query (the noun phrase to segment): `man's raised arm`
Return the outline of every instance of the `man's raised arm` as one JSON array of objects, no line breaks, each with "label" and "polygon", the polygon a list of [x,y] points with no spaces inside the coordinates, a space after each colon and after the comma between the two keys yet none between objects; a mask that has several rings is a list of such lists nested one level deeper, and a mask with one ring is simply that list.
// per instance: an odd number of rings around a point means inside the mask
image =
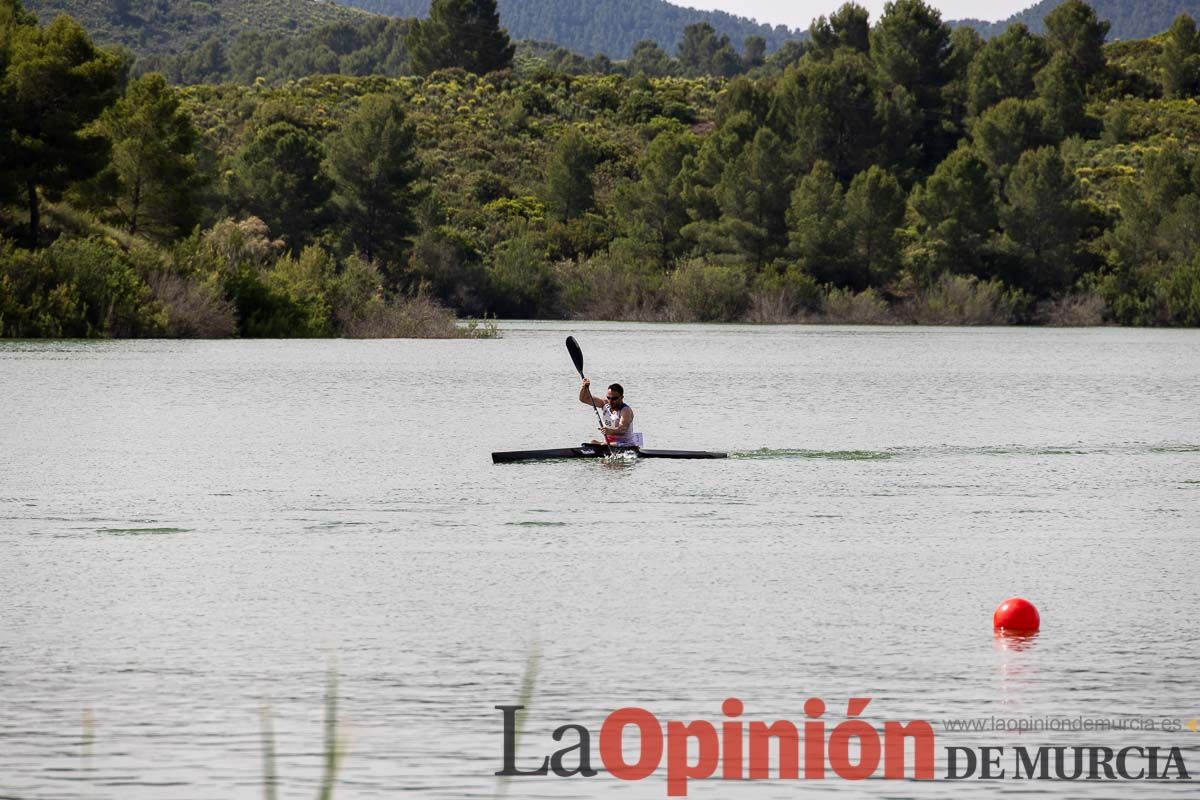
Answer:
[{"label": "man's raised arm", "polygon": [[579,394],[579,398],[580,402],[586,405],[594,405],[598,408],[603,406],[603,401],[593,396],[590,392],[590,380],[584,378]]}]

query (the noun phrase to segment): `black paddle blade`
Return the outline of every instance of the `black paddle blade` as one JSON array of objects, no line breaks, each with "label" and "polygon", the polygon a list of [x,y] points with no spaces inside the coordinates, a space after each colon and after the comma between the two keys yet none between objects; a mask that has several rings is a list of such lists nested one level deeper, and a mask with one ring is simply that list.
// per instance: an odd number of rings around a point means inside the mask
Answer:
[{"label": "black paddle blade", "polygon": [[582,377],[583,375],[583,354],[578,344],[573,336],[568,336],[566,340],[566,346],[576,369]]}]

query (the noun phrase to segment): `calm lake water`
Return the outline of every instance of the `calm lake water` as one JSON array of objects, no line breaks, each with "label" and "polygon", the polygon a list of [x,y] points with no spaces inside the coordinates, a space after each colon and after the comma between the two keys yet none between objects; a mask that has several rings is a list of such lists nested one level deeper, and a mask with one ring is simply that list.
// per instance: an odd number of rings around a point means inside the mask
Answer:
[{"label": "calm lake water", "polygon": [[[573,721],[597,732],[609,711],[639,704],[664,719],[720,721],[723,698],[741,697],[747,720],[802,720],[805,699],[824,698],[830,727],[844,718],[847,697],[872,697],[868,720],[930,720],[941,749],[955,745],[1180,745],[1193,773],[1200,772],[1200,734],[1189,732],[947,733],[942,719],[1076,717],[1189,720],[1200,715],[1197,537],[1200,532],[1200,331],[884,329],[509,323],[498,341],[0,342],[0,798],[263,798],[262,716],[267,704],[276,736],[281,797],[315,798],[322,768],[324,696],[331,667],[338,676],[340,733],[345,751],[336,797],[391,798],[406,790],[430,797],[666,797],[665,780],[526,778],[501,787],[501,703],[515,703],[533,656],[533,695],[520,746],[522,766],[553,751],[552,729]],[[597,384],[621,381],[650,447],[731,450],[729,461],[491,465],[489,451],[570,446],[592,436],[593,413],[574,399],[579,385],[562,343],[577,335]],[[1086,797],[1195,796],[1188,784],[834,781],[823,783],[693,781],[691,797],[788,798],[819,789],[847,797],[947,797],[1028,793]],[[992,638],[991,612],[1004,597],[1031,597],[1044,618],[1041,636],[1020,645]]]}]

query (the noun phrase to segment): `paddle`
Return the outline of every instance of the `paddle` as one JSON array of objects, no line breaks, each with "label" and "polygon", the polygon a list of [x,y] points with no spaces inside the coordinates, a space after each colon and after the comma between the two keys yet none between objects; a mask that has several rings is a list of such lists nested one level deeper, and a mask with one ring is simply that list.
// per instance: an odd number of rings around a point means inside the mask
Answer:
[{"label": "paddle", "polygon": [[[573,336],[568,336],[566,340],[566,346],[576,369],[582,379],[586,380],[583,369],[583,354],[578,344]],[[589,391],[589,397],[598,422],[600,426],[601,433],[603,436],[603,423],[596,405],[594,395]]]}]

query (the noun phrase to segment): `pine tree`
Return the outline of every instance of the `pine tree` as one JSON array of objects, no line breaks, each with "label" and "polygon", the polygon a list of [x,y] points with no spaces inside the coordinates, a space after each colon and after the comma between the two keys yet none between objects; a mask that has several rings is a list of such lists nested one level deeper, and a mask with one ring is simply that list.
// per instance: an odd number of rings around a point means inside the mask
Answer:
[{"label": "pine tree", "polygon": [[917,235],[916,253],[917,271],[927,282],[931,282],[944,272],[981,273],[985,253],[998,225],[998,215],[992,183],[987,166],[970,148],[961,147],[944,160],[924,184],[915,187],[908,201]]},{"label": "pine tree", "polygon": [[886,4],[884,13],[870,35],[870,51],[879,79],[885,87],[901,87],[912,98],[916,112],[913,140],[916,169],[932,168],[952,147],[958,133],[957,126],[947,115],[944,88],[956,77],[952,71],[950,28],[942,22],[940,13],[922,0],[896,0]]},{"label": "pine tree", "polygon": [[1064,53],[1059,52],[1054,55],[1049,64],[1038,73],[1035,81],[1038,98],[1045,112],[1046,133],[1057,142],[1083,131],[1086,122],[1084,89],[1077,74]]},{"label": "pine tree", "polygon": [[495,0],[433,0],[427,20],[413,20],[406,42],[410,52],[410,64],[417,73],[425,75],[440,69],[458,67],[477,74],[482,74],[507,68],[511,65],[515,49],[506,31],[500,27]]},{"label": "pine tree", "polygon": [[102,115],[97,127],[112,141],[111,161],[99,180],[112,186],[112,201],[130,233],[144,232],[170,238],[191,228],[196,222],[196,166],[194,150],[198,135],[189,115],[181,108],[178,96],[161,75],[152,72],[132,83],[123,97]]},{"label": "pine tree", "polygon": [[674,258],[680,255],[684,241],[681,232],[689,219],[683,196],[684,163],[697,149],[697,139],[692,133],[681,130],[666,130],[652,140],[638,163],[639,178],[622,189],[618,196],[617,209],[622,226],[630,237],[651,246],[657,255],[660,267],[666,268]]},{"label": "pine tree", "polygon": [[212,36],[185,56],[181,56],[176,62],[176,73],[173,77],[177,82],[188,85],[223,81],[231,74],[231,67],[225,51],[224,45],[219,37]]},{"label": "pine tree", "polygon": [[741,62],[727,35],[718,36],[714,28],[706,23],[695,23],[684,28],[683,36],[678,46],[678,60],[685,75],[693,77],[707,75],[723,77],[731,77],[741,71]]},{"label": "pine tree", "polygon": [[840,179],[847,180],[867,167],[875,158],[883,127],[878,111],[870,61],[863,54],[841,47],[830,60],[806,58],[797,67],[790,69],[776,85],[772,126],[795,145],[797,161],[806,168],[817,161],[828,161]]},{"label": "pine tree", "polygon": [[871,285],[884,285],[898,272],[900,255],[897,231],[904,219],[906,196],[897,179],[888,171],[878,166],[874,166],[854,177],[845,196],[846,225],[850,233],[850,257],[867,270]]},{"label": "pine tree", "polygon": [[1164,254],[1154,234],[1168,211],[1189,195],[1200,192],[1200,161],[1177,143],[1169,143],[1158,152],[1148,152],[1143,165],[1141,179],[1123,184],[1117,197],[1122,214],[1114,227],[1106,236],[1115,263],[1127,270],[1163,260]]},{"label": "pine tree", "polygon": [[591,209],[594,204],[594,189],[592,175],[598,156],[595,145],[577,128],[571,127],[559,138],[551,152],[547,163],[544,190],[545,199],[559,221],[565,222],[580,216]]},{"label": "pine tree", "polygon": [[686,157],[682,173],[682,195],[687,206],[690,218],[696,222],[714,222],[721,213],[716,191],[727,165],[740,154],[753,138],[760,127],[748,111],[739,111],[724,118],[717,130],[704,137],[695,155]]},{"label": "pine tree", "polygon": [[883,15],[870,34],[871,55],[884,81],[904,86],[912,92],[926,94],[931,105],[935,104],[938,90],[950,77],[947,73],[950,43],[950,28],[943,23],[939,12],[921,0],[898,0],[887,4]]},{"label": "pine tree", "polygon": [[820,283],[828,283],[843,288],[865,289],[870,279],[865,269],[849,262],[849,237],[846,227],[844,190],[827,162],[817,162],[809,173],[800,180],[791,197],[786,219],[789,232],[788,252],[802,269]]},{"label": "pine tree", "polygon": [[1167,35],[1160,60],[1163,90],[1166,97],[1174,99],[1193,97],[1200,92],[1200,34],[1198,34],[1195,21],[1188,14],[1180,14],[1173,23]]},{"label": "pine tree", "polygon": [[1044,106],[1035,101],[1009,98],[988,109],[972,126],[972,139],[976,151],[987,165],[994,178],[1003,183],[1011,170],[1025,151],[1048,144],[1053,140],[1047,132]]},{"label": "pine tree", "polygon": [[14,148],[8,148],[7,143],[14,140],[16,135],[16,99],[11,90],[3,85],[5,74],[12,59],[12,43],[21,28],[36,27],[37,21],[35,16],[25,11],[19,0],[0,0],[0,142],[6,146],[0,146],[0,200],[18,196],[24,189],[16,179],[15,170],[18,154]]},{"label": "pine tree", "polygon": [[677,72],[677,63],[652,40],[638,41],[634,46],[633,55],[627,63],[627,68],[630,75],[644,75],[650,77],[658,77],[672,75]]},{"label": "pine tree", "polygon": [[1066,289],[1074,279],[1076,254],[1086,222],[1079,184],[1055,147],[1046,147],[1024,153],[1014,169],[1006,187],[1007,200],[1000,209],[1000,219],[1003,230],[1001,247],[1019,261],[1019,272],[1008,277],[1010,282],[1038,296],[1047,296]]},{"label": "pine tree", "polygon": [[116,53],[97,49],[85,31],[72,19],[62,15],[45,27],[37,27],[13,0],[5,0],[0,9],[0,50],[7,65],[0,77],[0,110],[6,111],[0,122],[0,133],[6,140],[0,150],[0,174],[3,181],[23,195],[29,210],[29,240],[36,246],[40,235],[40,191],[53,199],[73,183],[90,178],[106,165],[109,141],[89,126],[116,98],[125,63]]},{"label": "pine tree", "polygon": [[347,235],[353,247],[369,261],[378,258],[397,260],[414,227],[414,209],[422,193],[416,183],[421,171],[415,155],[415,133],[398,100],[384,95],[368,95],[362,99],[360,106],[329,141],[327,148],[328,167],[335,183],[334,201],[347,227]]},{"label": "pine tree", "polygon": [[869,51],[869,11],[855,3],[846,3],[828,18],[822,16],[813,21],[810,32],[816,54],[828,58],[839,47],[846,47],[865,53]]},{"label": "pine tree", "polygon": [[943,99],[947,114],[955,122],[961,136],[964,121],[968,115],[969,109],[970,81],[970,68],[977,56],[983,49],[986,43],[981,35],[971,27],[957,27],[951,35],[951,53],[949,65],[953,78],[943,89]]},{"label": "pine tree", "polygon": [[719,206],[720,216],[717,220],[693,223],[684,232],[704,249],[734,255],[759,269],[782,251],[786,236],[786,215],[789,193],[786,170],[782,168],[782,144],[778,136],[767,127],[758,131],[751,142],[738,156],[727,163],[719,183],[714,187],[713,194]]},{"label": "pine tree", "polygon": [[727,83],[724,91],[718,96],[715,120],[719,126],[723,126],[739,114],[752,129],[745,138],[749,140],[758,129],[768,123],[771,109],[771,97],[770,90],[764,81],[756,80],[744,76],[740,76]]},{"label": "pine tree", "polygon": [[1111,26],[1109,22],[1099,20],[1094,9],[1082,0],[1066,0],[1045,17],[1046,38],[1052,52],[1062,52],[1085,86],[1104,71],[1106,64],[1104,52],[1104,43]]},{"label": "pine tree", "polygon": [[989,108],[1006,98],[1027,98],[1033,93],[1035,76],[1047,63],[1048,58],[1046,45],[1042,39],[1033,35],[1024,24],[1015,23],[1004,33],[988,41],[968,67],[968,114],[976,118]]},{"label": "pine tree", "polygon": [[851,2],[844,4],[830,16],[830,24],[840,46],[849,48],[868,54],[870,46],[870,16],[868,10],[859,4]]},{"label": "pine tree", "polygon": [[766,40],[760,36],[747,36],[744,41],[741,58],[743,70],[747,70],[754,69],[763,65],[766,59]]},{"label": "pine tree", "polygon": [[293,251],[298,253],[304,245],[313,239],[325,221],[332,185],[322,166],[323,154],[320,142],[305,130],[291,121],[277,119],[256,129],[237,155],[235,171],[231,177],[231,190],[243,210],[262,219],[272,232],[282,236]]}]

